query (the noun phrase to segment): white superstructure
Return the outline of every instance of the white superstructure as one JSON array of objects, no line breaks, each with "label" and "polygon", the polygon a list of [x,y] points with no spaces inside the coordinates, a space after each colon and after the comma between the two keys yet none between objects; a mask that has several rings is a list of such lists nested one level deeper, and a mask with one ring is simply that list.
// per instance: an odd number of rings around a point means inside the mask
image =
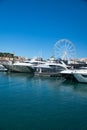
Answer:
[{"label": "white superstructure", "polygon": [[65,76],[66,74],[66,77],[70,77],[71,74],[78,82],[85,83],[87,83],[87,69],[74,69],[72,70],[65,70],[60,72],[61,74]]}]

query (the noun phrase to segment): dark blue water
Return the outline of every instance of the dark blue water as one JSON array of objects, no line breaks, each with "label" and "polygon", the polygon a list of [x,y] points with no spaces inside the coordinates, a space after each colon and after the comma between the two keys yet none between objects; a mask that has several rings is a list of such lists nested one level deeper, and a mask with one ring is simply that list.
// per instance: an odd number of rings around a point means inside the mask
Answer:
[{"label": "dark blue water", "polygon": [[74,83],[70,81],[64,82],[62,84],[61,80],[53,78],[45,78],[33,77],[28,74],[23,74],[9,73],[11,74],[5,73],[0,73],[0,130],[87,130],[87,84],[84,84]]}]

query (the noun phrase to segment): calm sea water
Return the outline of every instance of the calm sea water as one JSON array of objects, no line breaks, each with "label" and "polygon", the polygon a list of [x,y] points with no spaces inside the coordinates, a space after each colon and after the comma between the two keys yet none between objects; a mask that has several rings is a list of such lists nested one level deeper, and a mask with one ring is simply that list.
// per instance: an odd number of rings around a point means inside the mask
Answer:
[{"label": "calm sea water", "polygon": [[84,84],[74,83],[70,81],[64,82],[62,83],[60,79],[50,78],[45,78],[33,77],[28,74],[5,73],[1,72],[3,73],[0,73],[0,130],[87,130],[87,84]]}]

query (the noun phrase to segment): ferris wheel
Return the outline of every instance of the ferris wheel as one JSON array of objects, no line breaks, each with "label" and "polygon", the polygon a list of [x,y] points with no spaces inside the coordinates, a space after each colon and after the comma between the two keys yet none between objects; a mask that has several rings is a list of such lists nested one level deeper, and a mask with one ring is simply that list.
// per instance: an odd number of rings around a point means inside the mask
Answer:
[{"label": "ferris wheel", "polygon": [[76,57],[76,50],[74,44],[70,41],[66,39],[62,39],[58,41],[57,41],[54,46],[53,51],[55,59],[59,59],[59,58],[63,60],[68,60],[73,59],[73,61]]}]

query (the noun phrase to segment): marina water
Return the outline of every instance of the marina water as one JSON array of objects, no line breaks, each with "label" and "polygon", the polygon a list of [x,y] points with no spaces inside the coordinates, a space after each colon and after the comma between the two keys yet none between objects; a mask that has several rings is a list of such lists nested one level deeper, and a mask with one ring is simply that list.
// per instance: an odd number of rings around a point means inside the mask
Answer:
[{"label": "marina water", "polygon": [[28,74],[19,73],[11,73],[1,72],[0,75],[0,130],[87,130],[87,84],[73,83],[75,82],[69,81],[62,82],[62,80],[57,78],[51,78],[53,77],[48,78],[44,77],[42,78],[38,77],[34,77]]}]

